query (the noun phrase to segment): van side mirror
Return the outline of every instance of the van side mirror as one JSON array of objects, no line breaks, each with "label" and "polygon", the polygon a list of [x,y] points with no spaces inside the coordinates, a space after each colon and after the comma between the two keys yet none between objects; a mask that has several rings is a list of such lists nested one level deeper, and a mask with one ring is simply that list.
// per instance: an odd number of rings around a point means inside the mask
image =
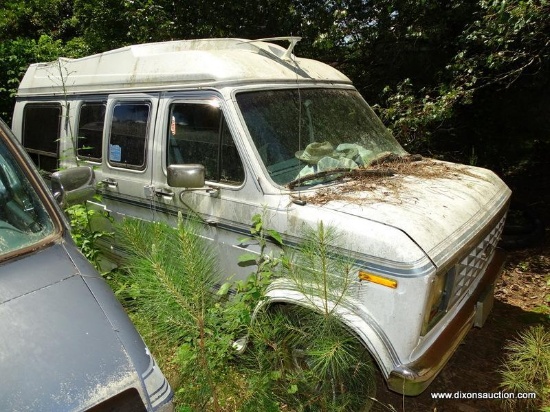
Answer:
[{"label": "van side mirror", "polygon": [[203,188],[205,184],[205,169],[203,165],[197,164],[174,164],[167,167],[167,182],[170,187],[185,188],[194,189],[199,188]]},{"label": "van side mirror", "polygon": [[84,167],[73,167],[53,173],[51,176],[51,187],[53,195],[56,200],[61,207],[66,207],[77,203],[81,203],[93,197],[96,191],[95,186],[93,168],[86,166]]}]

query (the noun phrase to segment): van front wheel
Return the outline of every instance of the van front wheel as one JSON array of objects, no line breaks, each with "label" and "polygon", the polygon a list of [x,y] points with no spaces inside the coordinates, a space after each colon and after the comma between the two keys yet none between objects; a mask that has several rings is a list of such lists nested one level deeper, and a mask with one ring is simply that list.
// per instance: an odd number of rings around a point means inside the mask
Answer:
[{"label": "van front wheel", "polygon": [[361,342],[331,314],[320,314],[294,305],[274,305],[258,320],[264,332],[262,339],[267,345],[266,357],[271,364],[272,375],[276,377],[274,392],[280,400],[292,410],[357,411],[370,411],[375,401],[377,370],[370,354]]}]

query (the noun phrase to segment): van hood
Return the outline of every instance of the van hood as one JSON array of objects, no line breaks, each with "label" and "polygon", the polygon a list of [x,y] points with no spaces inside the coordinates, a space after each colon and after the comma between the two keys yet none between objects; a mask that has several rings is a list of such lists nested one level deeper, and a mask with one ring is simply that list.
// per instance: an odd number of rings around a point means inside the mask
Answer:
[{"label": "van hood", "polygon": [[301,193],[301,199],[340,213],[376,222],[393,227],[403,232],[417,244],[437,267],[444,263],[481,232],[485,232],[496,225],[495,218],[502,220],[511,194],[509,188],[492,172],[485,169],[431,160],[423,160],[398,169],[394,175],[389,177],[382,177],[374,175],[357,176],[341,183],[327,186],[316,190]]},{"label": "van hood", "polygon": [[0,373],[2,377],[0,388],[0,410],[82,410],[101,402],[133,386],[136,390],[130,395],[142,409],[140,379],[128,354],[111,324],[61,242],[32,254],[2,265],[0,278]]}]

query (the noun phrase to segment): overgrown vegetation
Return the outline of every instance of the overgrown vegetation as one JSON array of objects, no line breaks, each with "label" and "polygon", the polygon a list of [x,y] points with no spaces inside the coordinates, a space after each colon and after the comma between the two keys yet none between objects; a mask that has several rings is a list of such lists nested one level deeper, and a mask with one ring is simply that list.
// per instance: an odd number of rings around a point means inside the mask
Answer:
[{"label": "overgrown vegetation", "polygon": [[[176,390],[181,411],[204,409],[217,411],[294,410],[365,410],[371,405],[392,412],[393,407],[381,404],[375,398],[376,388],[372,379],[374,371],[370,355],[337,319],[338,303],[344,297],[351,283],[350,262],[343,257],[335,259],[330,246],[338,235],[333,228],[319,227],[305,231],[305,241],[300,250],[278,255],[266,253],[267,238],[282,244],[281,235],[267,228],[261,214],[252,219],[251,236],[240,241],[260,244],[261,255],[242,255],[241,262],[254,262],[255,270],[248,279],[225,283],[213,294],[221,279],[216,268],[214,254],[196,234],[193,224],[180,220],[177,230],[162,224],[127,219],[118,229],[129,252],[127,269],[108,274],[116,293],[129,310],[133,321],[152,348]],[[511,410],[548,410],[550,373],[550,332],[542,325],[529,329],[508,344],[502,370],[502,390],[509,393],[537,393],[534,399],[507,399],[504,406]],[[77,204],[67,209],[75,240],[89,259],[97,265],[99,254],[97,240],[109,234],[91,230],[90,220],[98,217],[94,211]],[[251,312],[264,299],[266,289],[273,281],[286,283],[288,288],[306,296],[306,308],[280,304],[264,307],[252,324]],[[233,344],[244,336],[248,338],[248,350],[243,354],[237,355]],[[327,273],[338,273],[339,277],[330,277]]]},{"label": "overgrown vegetation", "polygon": [[271,376],[270,390],[284,405],[292,410],[317,411],[356,411],[369,410],[373,403],[376,390],[375,377],[375,366],[366,348],[342,324],[339,314],[343,300],[349,292],[352,282],[351,261],[343,256],[336,256],[332,247],[338,235],[334,229],[325,227],[321,222],[317,227],[304,230],[304,241],[297,252],[289,253],[283,263],[278,286],[304,297],[303,306],[279,304],[263,308],[252,330],[256,368]]},{"label": "overgrown vegetation", "polygon": [[[252,219],[251,236],[240,241],[259,244],[261,253],[257,255],[244,254],[240,262],[254,262],[255,269],[247,280],[223,283],[216,294],[211,293],[222,281],[214,253],[196,233],[192,223],[179,220],[177,229],[158,223],[150,223],[138,220],[126,220],[119,226],[118,235],[128,252],[126,270],[110,273],[111,282],[118,296],[128,309],[132,319],[155,353],[176,391],[179,410],[248,411],[264,410],[327,411],[367,410],[374,405],[380,410],[395,411],[392,406],[376,401],[375,368],[367,351],[338,319],[339,302],[346,296],[351,284],[351,262],[342,256],[335,256],[331,247],[339,233],[322,225],[304,230],[305,241],[299,250],[288,250],[282,255],[267,254],[268,238],[282,245],[281,235],[266,228],[263,216],[257,215]],[[550,332],[541,325],[529,329],[508,344],[502,370],[502,390],[509,393],[536,393],[535,399],[507,399],[503,406],[511,410],[550,410]],[[100,255],[96,240],[109,234],[91,231],[90,220],[97,215],[80,204],[67,209],[73,230],[73,236],[88,258],[96,264]],[[264,298],[271,282],[283,282],[288,290],[300,293],[306,298],[302,307],[281,304],[265,305],[252,323],[252,312]],[[244,336],[248,339],[248,348],[244,354],[237,354],[235,343],[241,344]]]},{"label": "overgrown vegetation", "polygon": [[[247,355],[249,368],[258,370],[261,376],[270,376],[262,389],[263,399],[269,399],[269,393],[277,405],[294,411],[367,411],[375,401],[376,386],[374,377],[376,370],[369,354],[359,341],[344,328],[337,317],[316,312],[302,307],[278,305],[260,314],[258,320],[252,329],[254,346]],[[259,404],[250,410],[263,410]]]},{"label": "overgrown vegetation", "polygon": [[[528,399],[506,399],[502,406],[511,411],[550,411],[550,309],[547,304],[550,300],[548,293],[550,261],[548,257],[549,252],[548,246],[529,245],[529,248],[518,250],[509,257],[508,268],[503,275],[499,293],[497,297],[500,301],[512,307],[521,307],[520,317],[512,322],[517,328],[512,339],[508,338],[503,346],[503,357],[499,360],[501,365],[498,371],[500,382],[501,390],[508,393],[535,394],[536,398]],[[538,292],[539,298],[533,298]],[[518,218],[517,224],[522,223]],[[502,321],[509,322],[508,318]],[[544,245],[548,243],[547,238]]]},{"label": "overgrown vegetation", "polygon": [[536,398],[528,399],[506,399],[504,405],[509,410],[516,411],[520,410],[524,411],[533,410],[550,411],[550,332],[543,326],[539,325],[531,328],[520,334],[519,338],[509,342],[505,349],[507,352],[502,372],[502,388],[509,393],[536,394]]},{"label": "overgrown vegetation", "polygon": [[65,210],[70,222],[73,239],[85,257],[94,265],[96,269],[101,270],[100,253],[100,249],[99,240],[109,238],[111,234],[94,226],[92,222],[96,219],[110,219],[106,214],[97,210],[91,209],[85,204],[76,204],[69,207]]},{"label": "overgrown vegetation", "polygon": [[[329,246],[335,235],[335,230],[322,226],[307,231],[305,244],[297,251],[280,255],[266,254],[267,238],[280,242],[280,235],[266,228],[262,215],[253,217],[251,236],[243,241],[260,243],[262,254],[242,256],[242,262],[254,259],[255,269],[248,279],[223,284],[215,254],[197,233],[193,223],[179,219],[176,230],[165,224],[129,219],[117,224],[117,239],[127,253],[123,270],[110,274],[112,284],[118,296],[128,309],[133,320],[156,354],[164,370],[174,385],[179,411],[211,410],[216,411],[275,411],[284,410],[307,411],[366,411],[374,401],[369,397],[375,394],[374,365],[366,349],[342,325],[336,312],[351,283],[350,261],[335,258]],[[306,295],[308,303],[303,307],[281,305],[265,305],[256,318],[251,318],[253,311],[265,298],[267,286],[282,275],[290,288]],[[237,344],[246,336],[248,343],[246,351],[237,355]],[[338,273],[337,279],[328,273]],[[76,232],[83,227],[75,225]]]},{"label": "overgrown vegetation", "polygon": [[[238,325],[223,316],[223,308],[212,292],[214,286],[220,282],[215,256],[201,238],[195,234],[189,223],[179,218],[177,230],[163,224],[128,219],[122,222],[117,233],[120,243],[126,252],[127,288],[119,289],[118,293],[125,301],[132,312],[151,323],[156,334],[165,340],[166,344],[176,348],[176,361],[180,383],[176,391],[180,402],[194,410],[223,410],[225,398],[232,389],[227,379],[232,376],[229,361],[233,355],[230,350],[235,330]],[[239,396],[236,391],[232,396]]]}]

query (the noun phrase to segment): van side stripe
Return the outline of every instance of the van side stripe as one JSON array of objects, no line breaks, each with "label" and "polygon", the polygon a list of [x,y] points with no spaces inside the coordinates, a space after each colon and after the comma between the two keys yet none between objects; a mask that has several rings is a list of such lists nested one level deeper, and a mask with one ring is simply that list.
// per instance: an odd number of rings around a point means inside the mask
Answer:
[{"label": "van side stripe", "polygon": [[[358,267],[383,275],[387,275],[395,277],[409,278],[426,276],[434,271],[434,267],[431,261],[427,257],[418,261],[409,263],[407,267],[399,266],[389,261],[378,262],[376,257],[361,253],[351,257]],[[163,205],[152,199],[151,202],[145,202],[139,198],[111,194],[107,192],[100,193],[104,199],[129,205],[150,211],[152,213],[162,213],[172,217],[177,217],[179,211],[186,218],[197,218],[197,214],[189,212],[187,209],[171,206]],[[228,220],[216,218],[216,227],[235,234],[235,238],[246,236],[250,236],[250,225],[238,225]],[[288,236],[283,233],[283,240],[285,245],[291,248],[297,248],[299,244],[299,239]],[[208,219],[215,216],[198,214],[203,223],[208,226]],[[346,255],[346,251],[335,248],[335,254]]]}]

